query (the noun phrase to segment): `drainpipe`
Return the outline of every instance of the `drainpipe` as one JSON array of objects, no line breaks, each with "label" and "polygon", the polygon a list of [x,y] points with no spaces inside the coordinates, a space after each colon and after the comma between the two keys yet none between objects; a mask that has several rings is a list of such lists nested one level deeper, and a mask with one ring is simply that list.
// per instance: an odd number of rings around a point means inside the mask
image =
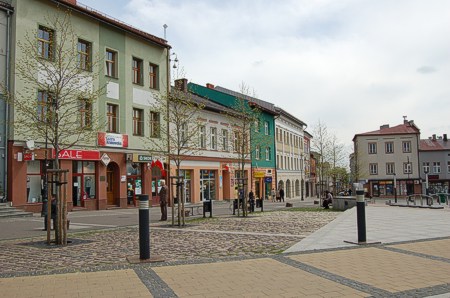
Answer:
[{"label": "drainpipe", "polygon": [[[8,10],[5,12],[7,13],[6,44],[6,67],[5,86],[7,91],[10,92],[10,77],[9,79],[10,73],[10,38],[11,32],[10,25],[11,15],[12,11]],[[4,175],[3,179],[4,191],[4,198],[7,199],[8,197],[8,182],[7,178],[8,174],[8,147],[9,133],[8,126],[5,124],[4,130],[5,130],[4,151]],[[10,122],[9,105],[6,101],[5,106],[5,123],[9,123]]]}]

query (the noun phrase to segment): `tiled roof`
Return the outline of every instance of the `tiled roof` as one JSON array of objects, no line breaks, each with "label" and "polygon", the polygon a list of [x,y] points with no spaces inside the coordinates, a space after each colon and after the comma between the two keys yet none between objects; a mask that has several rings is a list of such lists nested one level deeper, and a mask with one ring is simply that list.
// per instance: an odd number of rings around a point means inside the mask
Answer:
[{"label": "tiled roof", "polygon": [[271,103],[263,100],[258,99],[254,97],[237,92],[220,86],[217,86],[213,89],[230,95],[231,95],[237,98],[244,98],[249,101],[253,102],[261,108],[265,110],[270,113],[277,115],[278,114],[275,110],[275,106]]},{"label": "tiled roof", "polygon": [[419,150],[422,151],[437,151],[450,150],[450,142],[449,140],[445,141],[442,139],[434,139],[436,140],[430,139],[421,139],[419,143]]},{"label": "tiled roof", "polygon": [[420,134],[420,130],[417,127],[412,121],[411,121],[406,122],[406,123],[392,127],[382,127],[378,130],[359,134],[356,134],[354,138],[358,136],[366,136],[389,135],[410,134]]},{"label": "tiled roof", "polygon": [[100,21],[121,29],[157,44],[163,47],[167,48],[171,48],[171,47],[166,40],[153,35],[136,28],[108,15],[87,6],[76,1],[70,0],[51,0],[51,1],[65,5],[80,12],[87,15]]}]

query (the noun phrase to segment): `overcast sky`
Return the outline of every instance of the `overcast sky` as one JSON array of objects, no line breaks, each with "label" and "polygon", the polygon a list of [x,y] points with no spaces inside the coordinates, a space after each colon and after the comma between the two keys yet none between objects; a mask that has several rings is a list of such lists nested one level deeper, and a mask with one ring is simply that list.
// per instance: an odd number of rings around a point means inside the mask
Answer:
[{"label": "overcast sky", "polygon": [[259,98],[273,103],[307,123],[310,134],[319,120],[346,145],[350,146],[354,134],[377,130],[381,124],[399,125],[403,122],[403,115],[414,121],[421,130],[421,139],[450,132],[450,0],[271,0],[240,0],[82,0],[80,2],[159,37],[164,37],[163,25],[168,24],[166,38],[177,56],[188,80],[203,85],[210,83],[238,91],[242,82],[249,86]]}]

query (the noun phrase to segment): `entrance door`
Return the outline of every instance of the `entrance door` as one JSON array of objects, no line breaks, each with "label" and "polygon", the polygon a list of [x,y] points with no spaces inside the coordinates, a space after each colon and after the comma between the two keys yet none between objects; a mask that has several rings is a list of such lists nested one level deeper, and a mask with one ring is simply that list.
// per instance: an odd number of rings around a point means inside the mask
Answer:
[{"label": "entrance door", "polygon": [[115,182],[114,175],[114,165],[110,163],[107,167],[107,204],[110,205],[115,205],[117,204],[114,197]]}]

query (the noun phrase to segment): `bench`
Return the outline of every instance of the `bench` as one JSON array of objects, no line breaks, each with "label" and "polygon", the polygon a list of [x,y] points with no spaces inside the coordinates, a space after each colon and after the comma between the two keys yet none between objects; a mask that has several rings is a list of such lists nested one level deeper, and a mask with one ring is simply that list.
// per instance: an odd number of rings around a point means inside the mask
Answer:
[{"label": "bench", "polygon": [[[187,217],[191,215],[199,215],[203,214],[203,209],[202,211],[203,205],[204,204],[185,204],[184,206],[185,212],[185,216]],[[175,207],[175,214],[178,214],[178,207]],[[196,210],[196,213],[194,213],[194,210]]]}]

